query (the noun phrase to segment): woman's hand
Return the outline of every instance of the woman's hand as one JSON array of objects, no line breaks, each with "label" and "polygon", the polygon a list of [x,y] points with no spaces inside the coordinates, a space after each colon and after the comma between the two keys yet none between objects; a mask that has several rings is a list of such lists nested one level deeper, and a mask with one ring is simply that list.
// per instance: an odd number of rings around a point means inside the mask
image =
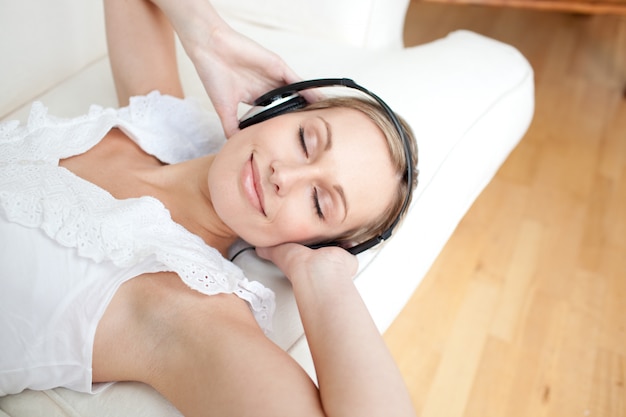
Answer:
[{"label": "woman's hand", "polygon": [[302,245],[293,243],[288,243],[268,248],[257,248],[256,251],[259,256],[272,262],[280,268],[295,286],[302,280],[334,281],[342,279],[352,280],[358,269],[358,262],[355,256],[338,247],[325,247],[314,250]]},{"label": "woman's hand", "polygon": [[237,108],[240,102],[251,104],[258,97],[270,90],[285,84],[289,84],[301,80],[294,71],[277,55],[225,25],[221,25],[214,30],[204,46],[197,47],[190,55],[206,90],[220,118],[227,138],[238,130]]},{"label": "woman's hand", "polygon": [[251,104],[258,97],[274,88],[301,80],[293,70],[277,55],[232,29],[218,14],[208,0],[152,0],[166,15],[178,35],[187,54],[191,59],[212,102],[222,122],[226,137],[230,136],[238,130],[237,108],[240,102]]},{"label": "woman's hand", "polygon": [[400,374],[352,280],[357,271],[358,263],[356,257],[338,247],[326,247],[314,250],[298,244],[284,244],[273,247],[256,249],[258,255],[275,263],[291,280],[295,297],[315,366],[319,384],[320,396],[326,414],[336,416],[415,416],[410,397]]},{"label": "woman's hand", "polygon": [[[146,94],[157,88],[164,94],[182,97],[183,92],[179,77],[172,28],[177,33],[186,52],[192,61],[211,100],[221,120],[225,134],[228,138],[238,130],[237,110],[240,102],[251,104],[257,98],[271,89],[301,80],[293,70],[277,55],[232,29],[218,14],[208,0],[104,0],[109,54],[120,106],[128,105],[129,97]],[[323,96],[310,90],[302,93],[308,101],[315,101]]]}]

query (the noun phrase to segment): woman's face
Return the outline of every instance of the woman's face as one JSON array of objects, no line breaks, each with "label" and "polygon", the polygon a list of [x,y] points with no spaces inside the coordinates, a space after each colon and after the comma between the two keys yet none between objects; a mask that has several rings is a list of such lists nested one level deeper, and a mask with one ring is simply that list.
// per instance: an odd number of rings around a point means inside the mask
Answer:
[{"label": "woman's face", "polygon": [[232,136],[216,156],[209,171],[208,184],[213,206],[223,222],[244,240],[258,247],[271,246],[287,242],[311,243],[330,239],[369,223],[382,214],[391,205],[399,181],[392,166],[387,145],[383,134],[367,116],[353,109],[333,108],[286,114],[249,127]]}]

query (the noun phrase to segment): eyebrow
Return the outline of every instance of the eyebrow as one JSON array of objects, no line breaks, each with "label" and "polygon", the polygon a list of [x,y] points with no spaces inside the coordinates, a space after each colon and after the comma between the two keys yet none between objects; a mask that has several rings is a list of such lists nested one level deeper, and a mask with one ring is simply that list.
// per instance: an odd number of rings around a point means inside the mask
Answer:
[{"label": "eyebrow", "polygon": [[344,208],[344,217],[342,221],[344,222],[347,217],[348,211],[348,206],[347,202],[343,188],[339,185],[335,185],[334,188],[339,195],[343,204]]},{"label": "eyebrow", "polygon": [[326,145],[323,151],[327,151],[331,149],[332,145],[332,134],[331,125],[322,116],[318,116],[320,120],[324,123],[326,130]]}]

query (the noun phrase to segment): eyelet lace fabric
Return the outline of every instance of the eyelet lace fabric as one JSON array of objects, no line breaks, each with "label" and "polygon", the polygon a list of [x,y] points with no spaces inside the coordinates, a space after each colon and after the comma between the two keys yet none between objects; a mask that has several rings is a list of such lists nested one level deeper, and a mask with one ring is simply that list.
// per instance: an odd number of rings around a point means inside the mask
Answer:
[{"label": "eyelet lace fabric", "polygon": [[47,114],[47,109],[40,103],[33,104],[28,122],[23,126],[15,121],[0,123],[0,210],[7,219],[24,226],[43,230],[49,237],[65,247],[75,248],[79,255],[97,262],[109,260],[121,268],[132,266],[153,255],[163,266],[163,271],[174,271],[191,288],[205,294],[233,293],[248,302],[257,321],[264,331],[269,332],[275,305],[273,292],[259,283],[247,279],[240,268],[222,257],[217,250],[205,244],[203,240],[173,221],[169,212],[161,202],[151,197],[118,200],[105,190],[84,180],[58,165],[59,160],[85,152],[98,143],[112,127],[118,127],[146,151],[166,163],[175,163],[218,150],[224,140],[218,120],[191,99],[181,100],[154,92],[148,95],[131,99],[130,106],[117,110],[92,106],[88,114],[74,119],[60,119]]}]

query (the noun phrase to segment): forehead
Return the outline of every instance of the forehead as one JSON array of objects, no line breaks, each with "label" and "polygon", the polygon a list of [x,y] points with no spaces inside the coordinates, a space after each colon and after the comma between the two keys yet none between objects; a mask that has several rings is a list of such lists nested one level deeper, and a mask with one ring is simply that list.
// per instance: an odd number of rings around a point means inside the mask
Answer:
[{"label": "forehead", "polygon": [[395,195],[399,179],[392,163],[389,148],[384,134],[368,116],[358,110],[343,108],[334,108],[311,112],[313,117],[320,117],[326,121],[331,132],[333,144],[329,156],[335,159],[336,172],[334,180],[343,188],[349,206],[348,221],[351,227],[357,227],[378,217],[390,206]]}]

